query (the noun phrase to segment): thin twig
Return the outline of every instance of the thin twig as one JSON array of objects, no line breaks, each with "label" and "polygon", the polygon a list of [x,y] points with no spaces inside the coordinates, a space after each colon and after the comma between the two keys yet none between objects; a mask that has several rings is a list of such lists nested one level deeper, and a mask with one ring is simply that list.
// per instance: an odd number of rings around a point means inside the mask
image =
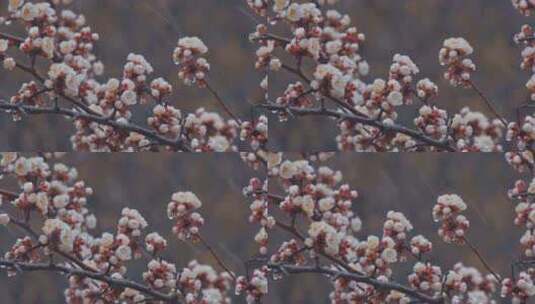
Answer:
[{"label": "thin twig", "polygon": [[300,70],[287,65],[288,64],[282,64],[281,67],[289,72],[298,76],[308,84],[312,81]]},{"label": "thin twig", "polygon": [[236,279],[236,278],[234,274],[230,269],[231,268],[227,267],[220,257],[219,257],[215,251],[205,239],[201,236],[199,236],[199,239],[200,241],[203,245],[210,253],[214,259],[215,259],[219,266],[225,270],[235,281]]},{"label": "thin twig", "polygon": [[241,121],[230,109],[226,104],[221,97],[217,92],[217,91],[213,89],[209,83],[206,83],[206,87],[208,90],[214,97],[217,101],[224,109],[227,114],[238,123],[241,123]]},{"label": "thin twig", "polygon": [[270,33],[267,33],[263,35],[258,36],[260,37],[255,37],[251,39],[252,41],[271,40],[281,43],[284,46],[290,43],[291,41],[290,39]]},{"label": "thin twig", "polygon": [[481,98],[496,118],[498,118],[504,126],[505,127],[507,127],[507,122],[498,112],[494,107],[492,103],[485,95],[475,84],[473,81],[469,80],[468,82],[470,86]]},{"label": "thin twig", "polygon": [[478,258],[484,266],[494,277],[498,282],[501,282],[501,276],[494,271],[490,265],[484,258],[480,253],[476,247],[465,237],[463,237],[464,242],[468,245],[468,246]]}]

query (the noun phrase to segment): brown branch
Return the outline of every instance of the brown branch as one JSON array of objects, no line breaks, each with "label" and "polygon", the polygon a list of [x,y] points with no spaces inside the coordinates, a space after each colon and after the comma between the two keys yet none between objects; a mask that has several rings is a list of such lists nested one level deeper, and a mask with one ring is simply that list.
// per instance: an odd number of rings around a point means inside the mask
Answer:
[{"label": "brown branch", "polygon": [[498,282],[501,282],[501,276],[494,271],[490,265],[485,259],[474,245],[465,237],[462,237],[464,241],[477,257],[484,266],[493,276]]},{"label": "brown branch", "polygon": [[530,42],[531,42],[535,41],[535,37],[525,37],[527,38],[523,38],[516,40],[519,42],[523,42],[527,44]]},{"label": "brown branch", "polygon": [[285,199],[284,198],[283,196],[270,193],[266,193],[268,199],[269,199],[276,202],[276,203],[280,203],[281,202]]},{"label": "brown branch", "polygon": [[178,303],[178,294],[165,294],[154,290],[149,287],[133,281],[124,279],[115,279],[103,273],[98,273],[51,263],[50,264],[44,263],[25,263],[12,261],[0,260],[0,269],[5,268],[13,270],[33,272],[44,271],[48,271],[66,274],[69,276],[76,276],[88,278],[107,283],[112,287],[129,288],[133,289],[159,300],[168,303]]},{"label": "brown branch", "polygon": [[516,199],[533,198],[535,198],[535,193],[524,192],[516,194],[512,195],[511,194],[511,198]]},{"label": "brown branch", "polygon": [[58,249],[53,249],[53,251],[61,256],[66,259],[70,261],[82,269],[86,271],[88,271],[95,272],[95,273],[99,272],[98,270],[91,267],[87,265],[82,261],[77,258],[66,253]]},{"label": "brown branch", "polygon": [[271,40],[281,43],[284,46],[290,43],[291,41],[290,39],[270,33],[267,33],[258,37],[255,37],[250,40],[254,41]]},{"label": "brown branch", "polygon": [[[66,253],[56,248],[51,248],[52,250],[53,251],[66,259],[72,262],[84,270],[88,271],[97,272],[99,271],[87,265],[82,261],[77,258]],[[29,234],[37,241],[38,241],[39,237],[37,233],[31,228],[27,222],[20,221],[15,218],[12,216],[10,216],[10,223],[11,223],[17,226],[22,229]]]},{"label": "brown branch", "polygon": [[498,118],[504,126],[505,127],[507,127],[507,122],[498,112],[494,107],[492,103],[484,93],[477,87],[473,81],[469,80],[468,82],[471,88],[479,95],[486,105],[496,118]]},{"label": "brown branch", "polygon": [[432,297],[419,292],[416,290],[394,282],[388,282],[380,281],[371,277],[367,276],[343,271],[335,270],[331,268],[310,266],[300,266],[277,264],[269,263],[268,267],[279,270],[284,273],[295,274],[307,274],[312,273],[328,275],[335,278],[342,277],[357,282],[371,285],[378,290],[395,290],[415,299],[421,300],[425,303],[444,303],[444,297]]},{"label": "brown branch", "polygon": [[[326,99],[327,98],[342,108],[357,116],[363,117],[367,117],[364,114],[351,107],[350,105],[346,103],[341,100],[329,95],[325,95]],[[306,76],[300,68],[294,68],[289,66],[285,64],[282,64],[282,68],[298,76],[303,80],[307,82],[307,84],[310,84],[311,80]]]},{"label": "brown branch", "polygon": [[[85,104],[84,103],[64,94],[64,93],[54,89],[54,92],[64,99],[83,110],[88,113],[96,116],[100,116],[100,115],[91,109]],[[29,67],[20,63],[16,62],[16,67],[25,72],[28,73],[38,80],[43,86],[45,82],[45,78],[38,73],[33,67]]]},{"label": "brown branch", "polygon": [[21,70],[27,73],[32,75],[35,78],[41,83],[44,84],[45,79],[34,69],[31,68],[18,62],[16,62],[16,67]]},{"label": "brown branch", "polygon": [[226,271],[232,277],[235,282],[236,278],[235,274],[231,271],[229,267],[225,265],[225,264],[215,251],[210,245],[203,237],[199,235],[199,239],[201,243],[208,250],[212,256],[216,261],[220,267]]},{"label": "brown branch", "polygon": [[303,236],[293,227],[289,225],[287,225],[277,220],[275,224],[276,224],[276,226],[290,233],[301,241],[304,242],[305,240],[304,236]]},{"label": "brown branch", "polygon": [[206,82],[206,87],[208,91],[212,94],[217,101],[224,109],[227,114],[238,123],[241,123],[241,121],[230,109],[226,104],[221,97],[217,92],[217,91],[212,88],[208,82]]},{"label": "brown branch", "polygon": [[426,144],[432,146],[451,152],[455,152],[457,150],[449,144],[447,140],[441,141],[431,138],[420,132],[397,124],[387,125],[375,119],[357,116],[352,114],[335,111],[323,108],[303,108],[282,106],[271,102],[266,103],[257,106],[263,108],[273,111],[282,112],[289,112],[295,115],[296,114],[300,116],[325,116],[343,120],[347,120],[375,127],[386,133],[390,132],[401,133]]},{"label": "brown branch", "polygon": [[310,84],[311,80],[299,69],[291,67],[283,63],[281,67],[289,72],[298,76],[308,84]]},{"label": "brown branch", "polygon": [[19,45],[24,42],[24,39],[20,37],[16,36],[6,33],[0,32],[0,38],[15,42],[18,46]]},{"label": "brown branch", "polygon": [[[320,255],[343,268],[347,271],[361,274],[362,273],[356,271],[355,269],[345,262],[334,257],[328,254],[323,251],[317,251]],[[279,221],[276,221],[276,226],[288,232],[298,239],[302,242],[304,243],[305,241],[305,237],[299,233],[295,227],[290,225],[285,224]],[[307,249],[311,249],[313,248],[309,248]]]},{"label": "brown branch", "polygon": [[36,241],[38,241],[39,237],[39,236],[26,222],[20,221],[12,216],[10,216],[10,222],[8,222],[17,226],[27,233]]},{"label": "brown branch", "polygon": [[[82,261],[77,258],[54,247],[50,247],[51,250],[82,269],[73,268],[54,264],[22,263],[11,261],[0,260],[0,269],[5,268],[11,268],[16,270],[31,271],[51,271],[64,273],[69,275],[77,275],[82,277],[86,277],[105,282],[112,286],[128,287],[139,291],[164,301],[171,303],[178,303],[178,294],[164,294],[153,290],[148,287],[132,281],[125,280],[108,277],[108,272],[101,272],[87,265]],[[20,221],[10,215],[10,223],[11,223],[21,228],[29,234],[31,235],[34,240],[38,241],[39,236],[28,224],[27,222]]]},{"label": "brown branch", "polygon": [[0,189],[0,196],[3,196],[9,199],[16,199],[19,195],[17,193],[2,189]]},{"label": "brown branch", "polygon": [[61,108],[44,108],[31,106],[15,105],[0,102],[0,109],[14,111],[18,111],[25,114],[38,115],[48,114],[66,116],[75,119],[83,119],[112,127],[119,130],[138,133],[145,136],[161,145],[168,146],[180,151],[190,151],[189,146],[188,148],[180,137],[175,140],[161,136],[155,132],[130,123],[123,124],[110,119],[110,118],[83,113],[72,110]]}]

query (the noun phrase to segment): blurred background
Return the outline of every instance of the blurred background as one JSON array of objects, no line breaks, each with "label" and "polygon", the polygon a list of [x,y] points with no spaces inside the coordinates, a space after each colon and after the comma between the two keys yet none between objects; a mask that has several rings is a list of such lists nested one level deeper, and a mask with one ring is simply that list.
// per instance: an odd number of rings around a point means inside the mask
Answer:
[{"label": "blurred background", "polygon": [[[519,176],[510,169],[500,154],[378,154],[339,153],[322,164],[341,171],[345,177],[343,181],[359,192],[359,198],[355,200],[354,210],[363,219],[363,230],[359,237],[371,234],[380,235],[387,210],[402,211],[414,226],[413,235],[422,234],[435,243],[432,258],[445,270],[461,259],[466,265],[484,268],[468,248],[444,244],[437,238],[437,225],[432,221],[431,210],[439,195],[449,193],[459,194],[469,206],[466,215],[471,222],[468,238],[501,275],[510,275],[510,261],[517,257],[522,230],[513,225],[513,208],[506,196],[507,190]],[[204,234],[216,250],[232,269],[243,274],[243,262],[256,255],[257,247],[253,239],[259,226],[248,224],[249,201],[240,194],[250,177],[259,175],[243,164],[235,154],[113,154],[67,154],[63,162],[78,168],[80,177],[93,187],[95,194],[88,202],[100,220],[97,232],[114,230],[122,207],[139,208],[149,223],[149,230],[155,230],[168,239],[170,246],[164,256],[177,263],[177,268],[183,267],[190,259],[197,259],[205,263],[215,264],[204,248],[177,241],[170,232],[172,224],[166,217],[166,206],[173,192],[190,190],[196,193],[203,203],[201,211],[206,220]],[[62,289],[65,285],[65,277],[48,273],[23,274],[11,279],[0,273],[0,294],[4,296],[1,303],[14,304],[63,303]],[[331,286],[327,279],[313,275],[301,275],[270,283],[270,293],[264,303],[326,303]],[[17,230],[0,228],[0,246],[3,250],[15,241]],[[272,250],[289,237],[284,231],[270,234]],[[133,263],[129,273],[131,278],[139,278],[144,268],[143,263]],[[396,267],[397,278],[403,280],[410,271],[406,266]],[[277,182],[270,183],[270,192],[282,194]],[[297,159],[300,155],[288,153],[287,158]],[[243,298],[238,298],[235,303],[244,303]]]},{"label": "blurred background", "polygon": [[[474,48],[473,60],[477,66],[477,71],[473,75],[473,79],[480,88],[494,103],[496,108],[505,118],[515,119],[515,107],[526,101],[527,92],[524,85],[531,75],[527,72],[520,69],[520,55],[521,49],[514,44],[512,38],[514,34],[520,31],[521,24],[533,22],[533,18],[522,17],[513,7],[511,1],[495,0],[448,0],[407,0],[403,1],[381,0],[341,0],[336,6],[340,12],[347,14],[352,18],[352,23],[367,36],[361,54],[370,63],[370,74],[365,79],[367,83],[377,78],[386,78],[393,55],[397,53],[409,55],[420,68],[420,73],[416,80],[430,77],[439,87],[438,107],[457,112],[464,106],[490,114],[474,91],[450,87],[442,77],[443,70],[438,61],[438,52],[442,45],[444,39],[451,37],[465,37]],[[275,115],[270,118],[270,140],[272,145],[278,149],[287,151],[336,150],[335,136],[339,133],[334,120],[310,117],[291,119],[286,123],[279,123]],[[276,86],[277,80],[271,81],[271,94],[274,98],[281,95],[289,81],[295,81],[295,78],[274,76],[271,79],[285,79]],[[409,126],[413,126],[412,120],[418,108],[418,103],[401,112],[400,121]],[[288,34],[281,30],[281,34]]]},{"label": "blurred background", "polygon": [[[105,65],[104,79],[111,77],[120,77],[127,55],[131,52],[144,55],[154,68],[153,78],[164,77],[173,85],[174,90],[172,100],[173,105],[189,113],[200,107],[204,107],[212,111],[217,111],[225,117],[224,112],[206,90],[182,85],[179,81],[176,67],[172,60],[172,53],[179,38],[185,36],[199,36],[209,48],[207,58],[211,65],[210,80],[212,85],[220,94],[232,110],[240,117],[250,119],[252,107],[249,102],[258,100],[261,95],[259,84],[263,76],[254,69],[255,48],[248,40],[248,34],[254,30],[256,24],[244,0],[204,0],[200,1],[188,0],[177,1],[171,0],[74,0],[70,8],[85,15],[89,26],[100,35],[100,40],[96,45],[96,53]],[[72,123],[61,117],[31,117],[14,124],[8,115],[0,112],[0,150],[49,151],[71,151],[69,136],[73,131]],[[23,81],[30,80],[27,75],[18,71],[7,73],[3,69],[0,73],[0,99],[5,99],[17,92]],[[146,118],[151,110],[146,105],[136,108],[137,116]],[[16,26],[0,27],[0,31],[4,31],[20,33]],[[0,15],[5,15],[7,8],[7,1],[0,1]]]}]

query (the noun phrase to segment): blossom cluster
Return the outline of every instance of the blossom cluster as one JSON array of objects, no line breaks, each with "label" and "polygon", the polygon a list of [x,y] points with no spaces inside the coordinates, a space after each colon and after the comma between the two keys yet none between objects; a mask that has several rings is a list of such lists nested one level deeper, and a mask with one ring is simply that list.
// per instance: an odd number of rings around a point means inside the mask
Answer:
[{"label": "blossom cluster", "polygon": [[155,260],[151,260],[147,266],[147,272],[143,272],[143,280],[156,290],[160,290],[164,288],[173,289],[176,287],[176,280],[177,276],[176,272],[176,266],[163,260],[159,261]]},{"label": "blossom cluster", "polygon": [[438,233],[445,242],[463,244],[465,241],[465,235],[469,227],[469,221],[464,215],[460,214],[468,208],[462,198],[455,194],[446,194],[438,197],[436,205],[433,208],[433,219],[438,222],[441,222],[441,226]]},{"label": "blossom cluster", "polygon": [[226,272],[217,273],[212,267],[208,265],[201,264],[195,260],[192,260],[183,270],[179,277],[178,282],[179,289],[183,291],[186,303],[190,304],[205,303],[211,303],[224,304],[231,303],[227,293],[230,291],[233,278],[230,273]]},{"label": "blossom cluster", "polygon": [[185,84],[189,85],[196,84],[201,87],[206,86],[205,77],[210,69],[210,65],[205,58],[201,57],[207,53],[208,49],[204,43],[198,37],[185,37],[180,39],[173,53],[173,59],[179,67],[179,78],[184,81]]},{"label": "blossom cluster", "polygon": [[148,125],[162,135],[171,138],[177,138],[181,130],[181,122],[182,116],[181,111],[169,105],[164,106],[162,105],[158,105],[153,108],[153,115],[147,119]]},{"label": "blossom cluster", "polygon": [[533,270],[532,268],[530,272],[522,272],[518,275],[518,279],[516,281],[510,278],[505,278],[502,284],[501,292],[502,296],[511,296],[513,303],[527,303],[535,294],[535,286]]},{"label": "blossom cluster", "polygon": [[443,276],[440,267],[429,264],[425,264],[421,262],[417,262],[413,268],[413,272],[408,276],[408,280],[411,286],[416,289],[420,290],[426,293],[435,294],[440,293],[442,286],[442,278]]},{"label": "blossom cluster", "polygon": [[264,296],[268,293],[268,275],[269,269],[266,267],[262,267],[262,268],[254,270],[252,276],[249,280],[243,276],[238,277],[235,290],[237,295],[246,294],[246,300],[248,304],[253,304],[258,302]]},{"label": "blossom cluster", "polygon": [[469,107],[465,107],[457,114],[452,118],[451,125],[452,135],[455,140],[457,148],[461,151],[493,152],[502,151],[502,146],[500,143],[503,132],[503,125],[499,119],[490,119],[481,112],[471,111]]},{"label": "blossom cluster", "polygon": [[275,218],[269,214],[268,197],[266,196],[268,185],[267,181],[263,182],[258,178],[251,178],[248,185],[243,190],[243,194],[253,200],[249,207],[250,211],[249,222],[254,223],[259,223],[261,227],[255,236],[255,242],[260,245],[259,252],[266,255],[269,235],[267,232],[275,226]]},{"label": "blossom cluster", "polygon": [[[445,138],[448,134],[448,119],[446,111],[433,106],[423,105],[419,110],[419,116],[414,119],[414,124],[423,132],[428,135],[432,138],[440,140]],[[422,93],[423,95],[427,93]]]},{"label": "blossom cluster", "polygon": [[172,195],[171,201],[167,207],[167,214],[170,219],[177,220],[173,228],[173,233],[175,233],[179,239],[184,240],[191,239],[195,239],[199,237],[199,228],[203,226],[204,220],[202,216],[197,212],[194,212],[202,206],[201,202],[193,192],[177,192]]},{"label": "blossom cluster", "polygon": [[[515,213],[514,224],[523,227],[525,231],[519,240],[521,252],[521,257],[518,262],[528,261],[535,256],[535,237],[533,230],[535,223],[535,217],[533,195],[535,192],[535,183],[533,179],[527,181],[519,178],[508,192],[508,196],[515,205]],[[513,303],[525,303],[529,302],[531,298],[535,296],[535,271],[529,262],[526,267],[522,269],[516,277],[508,278],[504,278],[501,283],[501,288],[500,292],[502,297],[510,297]],[[518,153],[511,152],[506,154],[506,159],[511,166],[519,172],[523,172],[532,168],[533,159],[531,151],[527,149]]]},{"label": "blossom cluster", "polygon": [[466,303],[474,302],[477,303],[492,303],[492,295],[496,289],[496,278],[490,274],[484,275],[477,269],[473,267],[468,267],[461,263],[458,263],[453,266],[453,269],[449,271],[445,279],[444,283],[446,291],[450,295],[453,302]]},{"label": "blossom cluster", "polygon": [[534,13],[535,9],[535,2],[532,0],[512,0],[512,3],[515,8],[522,14],[526,16],[530,16]]},{"label": "blossom cluster", "polygon": [[447,70],[444,75],[444,78],[449,81],[452,86],[461,86],[466,87],[470,86],[471,73],[476,70],[476,65],[467,57],[473,53],[473,48],[465,39],[460,37],[461,38],[450,38],[445,40],[442,48],[439,53],[439,60],[440,64],[447,67]]},{"label": "blossom cluster", "polygon": [[208,152],[212,151],[219,152],[226,152],[236,150],[236,147],[232,143],[239,134],[239,124],[234,120],[227,120],[227,121],[218,114],[214,112],[208,112],[203,108],[199,108],[193,113],[188,114],[185,118],[183,129],[191,140],[191,146],[194,151],[201,152]]},{"label": "blossom cluster", "polygon": [[[533,74],[535,72],[535,31],[531,25],[525,24],[521,26],[520,32],[514,34],[514,42],[523,48],[520,55],[522,59],[520,65],[521,69],[525,70],[531,73],[532,75],[524,85],[529,93],[529,97],[525,108],[521,106],[517,108],[517,120],[509,123],[507,127],[506,140],[512,144],[512,148],[506,157],[509,163],[517,169],[524,171],[531,167],[533,162],[533,129],[533,116],[529,112],[527,113],[523,110],[530,110],[532,103],[535,99],[535,84]],[[519,10],[524,16],[529,16],[533,13],[534,3],[531,1],[516,1],[512,1],[515,8]]]}]

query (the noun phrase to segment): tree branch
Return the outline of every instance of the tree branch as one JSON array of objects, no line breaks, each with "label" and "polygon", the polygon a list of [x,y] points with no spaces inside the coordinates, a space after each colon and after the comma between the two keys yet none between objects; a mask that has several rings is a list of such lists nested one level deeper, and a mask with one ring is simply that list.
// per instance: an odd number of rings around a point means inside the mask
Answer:
[{"label": "tree branch", "polygon": [[[66,100],[88,113],[97,116],[99,116],[99,114],[90,109],[86,104],[66,95],[63,93],[56,90],[54,90],[55,93]],[[34,67],[29,67],[20,63],[16,62],[16,67],[21,70],[31,75],[36,79],[37,79],[43,86],[45,82],[45,78],[38,73],[35,69]]]},{"label": "tree branch", "polygon": [[469,84],[472,89],[478,94],[496,118],[498,118],[504,126],[505,127],[507,127],[507,122],[498,112],[494,107],[492,103],[485,95],[475,84],[473,81],[469,80]]},{"label": "tree branch", "polygon": [[2,189],[0,189],[0,196],[3,196],[9,199],[16,199],[19,195],[17,193]]},{"label": "tree branch", "polygon": [[269,263],[268,267],[279,270],[284,273],[295,274],[315,273],[328,275],[332,277],[342,277],[354,281],[371,285],[378,290],[395,290],[413,298],[424,301],[426,303],[444,303],[444,297],[432,297],[419,292],[415,290],[397,283],[380,281],[371,277],[353,273],[331,269],[332,268],[309,266],[300,266],[277,264]]},{"label": "tree branch", "polygon": [[149,287],[130,280],[122,279],[114,279],[103,273],[98,273],[80,269],[72,268],[66,266],[50,263],[25,263],[12,261],[8,261],[0,259],[0,268],[4,268],[21,271],[35,272],[40,271],[48,271],[66,274],[66,275],[71,276],[73,275],[92,279],[106,283],[113,287],[113,286],[123,288],[130,288],[167,303],[178,303],[178,296],[175,294],[166,294],[153,290]]},{"label": "tree branch", "polygon": [[431,138],[418,131],[402,126],[394,124],[392,125],[387,125],[375,119],[358,116],[352,114],[335,111],[323,108],[306,108],[288,107],[269,102],[270,103],[261,104],[257,106],[263,108],[273,111],[284,112],[288,111],[293,114],[296,114],[300,116],[325,116],[345,120],[347,120],[378,128],[385,133],[388,132],[402,133],[414,139],[427,144],[427,145],[436,147],[447,151],[454,152],[457,150],[449,144],[448,141],[439,141]]},{"label": "tree branch", "polygon": [[236,278],[236,277],[229,267],[225,265],[225,264],[215,251],[210,245],[203,237],[199,235],[199,239],[205,248],[209,251],[212,256],[216,261],[220,267],[226,271],[232,277],[235,282]]},{"label": "tree branch", "polygon": [[478,258],[487,270],[488,271],[489,271],[498,282],[501,282],[501,276],[494,271],[490,265],[484,258],[475,246],[465,237],[463,237],[463,239],[468,246]]},{"label": "tree branch", "polygon": [[210,84],[207,81],[206,83],[206,87],[208,91],[212,94],[217,101],[224,109],[227,114],[238,123],[241,123],[241,121],[230,109],[223,100],[216,90],[212,88]]},{"label": "tree branch", "polygon": [[250,40],[255,41],[270,40],[278,42],[285,46],[291,42],[291,40],[287,38],[274,34],[270,33],[266,33],[266,34],[256,37]]},{"label": "tree branch", "polygon": [[15,42],[18,46],[19,45],[23,42],[24,42],[24,39],[20,37],[16,36],[6,33],[0,32],[0,38]]},{"label": "tree branch", "polygon": [[32,106],[16,105],[9,104],[5,102],[0,102],[0,109],[23,112],[21,113],[36,115],[48,114],[66,116],[75,119],[83,119],[112,127],[119,130],[138,133],[162,145],[168,146],[180,151],[190,152],[190,148],[186,146],[181,138],[174,140],[161,136],[155,132],[138,126],[133,124],[127,123],[125,124],[119,123],[106,117],[83,113],[72,110],[61,108],[45,108]]}]

